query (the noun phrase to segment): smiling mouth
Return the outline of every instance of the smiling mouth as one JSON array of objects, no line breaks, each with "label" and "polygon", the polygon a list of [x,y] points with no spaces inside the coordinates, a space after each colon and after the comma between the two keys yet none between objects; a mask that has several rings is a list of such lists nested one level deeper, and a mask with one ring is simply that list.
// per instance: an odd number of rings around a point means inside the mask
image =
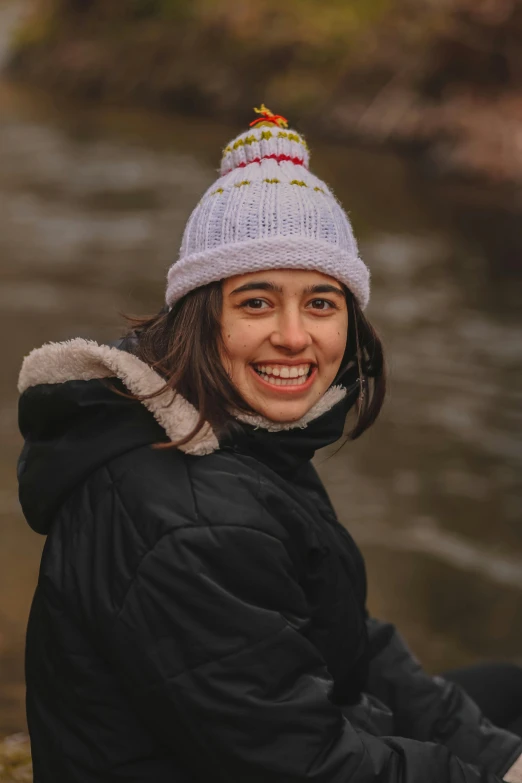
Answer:
[{"label": "smiling mouth", "polygon": [[263,382],[276,387],[302,387],[308,383],[317,365],[307,364],[298,367],[280,366],[260,366],[252,365],[253,369]]}]

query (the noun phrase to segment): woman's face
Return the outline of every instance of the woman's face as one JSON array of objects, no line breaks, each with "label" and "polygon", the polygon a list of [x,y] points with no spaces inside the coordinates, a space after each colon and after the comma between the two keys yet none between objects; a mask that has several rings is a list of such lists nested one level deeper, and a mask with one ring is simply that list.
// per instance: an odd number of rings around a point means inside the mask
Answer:
[{"label": "woman's face", "polygon": [[336,376],[346,347],[348,324],[347,304],[342,287],[334,278],[315,271],[275,270],[234,276],[223,281],[222,331],[224,346],[222,361],[234,385],[247,403],[260,414],[275,422],[292,422],[302,417],[326,391]]}]

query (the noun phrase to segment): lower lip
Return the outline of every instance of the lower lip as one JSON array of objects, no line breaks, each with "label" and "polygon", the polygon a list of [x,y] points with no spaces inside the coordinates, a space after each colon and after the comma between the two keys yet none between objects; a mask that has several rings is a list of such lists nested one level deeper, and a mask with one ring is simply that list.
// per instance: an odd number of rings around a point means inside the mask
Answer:
[{"label": "lower lip", "polygon": [[274,385],[264,380],[250,364],[249,366],[251,371],[259,383],[265,388],[279,395],[282,394],[298,394],[303,392],[309,390],[313,383],[317,374],[317,366],[313,367],[311,372],[305,383],[298,385]]}]

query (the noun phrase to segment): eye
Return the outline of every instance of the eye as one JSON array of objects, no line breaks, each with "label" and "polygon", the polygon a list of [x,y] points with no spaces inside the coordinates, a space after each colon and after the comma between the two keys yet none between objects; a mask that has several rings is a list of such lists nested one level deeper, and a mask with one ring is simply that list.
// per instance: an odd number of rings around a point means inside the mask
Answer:
[{"label": "eye", "polygon": [[331,309],[337,309],[337,307],[334,303],[329,300],[323,299],[314,299],[309,303],[314,309],[321,310],[325,311]]},{"label": "eye", "polygon": [[258,310],[265,309],[264,305],[268,306],[268,304],[265,300],[258,298],[252,298],[247,300],[246,300],[240,304],[240,307],[245,308],[254,309]]}]

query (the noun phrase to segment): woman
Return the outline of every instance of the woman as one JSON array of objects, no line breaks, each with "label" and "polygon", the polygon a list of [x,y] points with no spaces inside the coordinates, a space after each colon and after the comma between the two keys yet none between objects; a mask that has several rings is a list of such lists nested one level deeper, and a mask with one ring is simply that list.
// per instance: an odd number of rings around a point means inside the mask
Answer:
[{"label": "woman", "polygon": [[[359,256],[348,218],[325,184],[309,172],[306,142],[263,106],[258,120],[224,150],[220,179],[208,190],[188,221],[179,259],[169,270],[165,309],[152,319],[136,322],[130,336],[115,348],[80,340],[44,346],[27,356],[20,375],[20,426],[26,442],[19,464],[20,498],[29,524],[47,538],[27,635],[27,706],[37,783],[229,781],[343,783],[447,783],[517,779],[522,742],[518,735],[493,726],[458,685],[424,674],[393,628],[367,615],[364,563],[356,544],[339,522],[310,460],[316,449],[340,439],[348,412],[354,417],[351,436],[360,436],[376,419],[385,394],[382,346],[362,312],[369,298],[369,272]],[[502,712],[504,726],[521,712],[512,715]]]}]

